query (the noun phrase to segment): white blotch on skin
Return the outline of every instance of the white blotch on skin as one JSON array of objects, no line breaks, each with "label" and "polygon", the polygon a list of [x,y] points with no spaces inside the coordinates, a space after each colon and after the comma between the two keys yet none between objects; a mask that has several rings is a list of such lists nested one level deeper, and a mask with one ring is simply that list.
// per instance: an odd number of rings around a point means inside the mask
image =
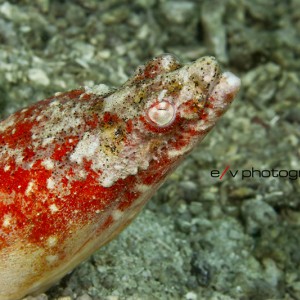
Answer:
[{"label": "white blotch on skin", "polygon": [[52,214],[57,212],[59,210],[55,204],[51,204],[49,207],[50,210]]},{"label": "white blotch on skin", "polygon": [[10,116],[10,117],[3,121],[0,128],[0,132],[3,132],[8,128],[12,126],[14,126],[16,119],[14,116]]},{"label": "white blotch on skin", "polygon": [[58,256],[56,255],[48,255],[46,258],[46,259],[49,264],[51,264],[57,261],[58,260]]},{"label": "white blotch on skin", "polygon": [[102,186],[105,187],[111,187],[115,181],[113,177],[108,177],[108,176],[104,178],[102,182]]},{"label": "white blotch on skin", "polygon": [[80,170],[78,174],[79,174],[79,177],[84,179],[86,176],[87,175],[85,170]]},{"label": "white blotch on skin", "polygon": [[79,142],[76,147],[74,151],[70,156],[70,160],[73,162],[77,162],[79,164],[83,163],[82,162],[83,158],[92,158],[92,157],[96,151],[100,144],[99,141],[99,137],[94,135],[90,135],[89,133],[85,133],[83,137]]},{"label": "white blotch on skin", "polygon": [[52,160],[50,158],[46,158],[48,159],[43,160],[41,164],[48,170],[52,170],[54,168],[54,164]]},{"label": "white blotch on skin", "polygon": [[165,89],[163,90],[162,90],[158,96],[158,101],[161,102],[165,96],[165,95],[167,92],[167,90]]},{"label": "white blotch on skin", "polygon": [[55,187],[55,183],[53,179],[52,178],[48,178],[47,181],[47,188],[49,189],[53,189]]},{"label": "white blotch on skin", "polygon": [[28,196],[30,195],[33,189],[34,183],[35,182],[31,181],[28,183],[27,189],[26,187],[25,195]]},{"label": "white blotch on skin", "polygon": [[136,186],[136,190],[139,192],[143,193],[148,191],[149,190],[149,186],[144,184],[139,184]]},{"label": "white blotch on skin", "polygon": [[9,165],[5,165],[4,170],[6,173],[9,169],[10,171],[10,166]]},{"label": "white blotch on skin", "polygon": [[186,153],[193,147],[193,144],[186,144],[188,145],[184,146],[179,149],[172,149],[168,150],[168,157],[171,158],[172,158],[184,155]]},{"label": "white blotch on skin", "polygon": [[123,213],[121,210],[115,209],[117,210],[113,210],[112,213],[112,215],[113,219],[117,221],[118,220],[122,217]]},{"label": "white blotch on skin", "polygon": [[29,109],[25,108],[21,110],[21,113],[24,113],[28,111],[28,110]]},{"label": "white blotch on skin", "polygon": [[123,170],[124,169],[124,165],[115,165],[113,166],[115,170]]},{"label": "white blotch on skin", "polygon": [[[59,105],[60,102],[57,100],[56,100],[52,102],[48,105],[50,106],[54,106]],[[56,94],[55,95],[56,97]]]},{"label": "white blotch on skin", "polygon": [[51,236],[47,239],[47,243],[49,247],[53,247],[56,246],[57,242],[57,237],[55,236]]},{"label": "white blotch on skin", "polygon": [[[111,92],[111,88],[108,86],[104,84],[100,84],[92,87],[84,86],[86,94],[91,94],[95,94],[99,96],[102,96],[110,92]],[[79,97],[83,97],[84,94]]]},{"label": "white blotch on skin", "polygon": [[47,146],[47,145],[52,143],[53,142],[55,138],[54,137],[51,137],[43,139],[42,145],[43,147]]},{"label": "white blotch on skin", "polygon": [[[64,107],[67,112],[68,110],[68,117],[64,117],[64,115],[61,111],[61,101],[55,100],[49,104],[47,108],[42,112],[41,111],[41,116],[46,117],[40,121],[39,126],[32,128],[31,132],[37,136],[35,147],[39,147],[42,142],[42,146],[45,147],[51,144],[56,142],[57,135],[64,134],[75,128],[78,128],[85,121],[80,117],[83,110],[85,109],[84,104],[80,103],[67,103]],[[43,128],[43,130],[40,129]]]},{"label": "white blotch on skin", "polygon": [[4,216],[3,225],[2,223],[3,227],[9,227],[11,224],[11,219],[12,219],[10,215],[6,215]]},{"label": "white blotch on skin", "polygon": [[167,70],[171,67],[170,66],[174,64],[174,57],[170,55],[164,55],[161,60],[162,65],[165,70]]}]

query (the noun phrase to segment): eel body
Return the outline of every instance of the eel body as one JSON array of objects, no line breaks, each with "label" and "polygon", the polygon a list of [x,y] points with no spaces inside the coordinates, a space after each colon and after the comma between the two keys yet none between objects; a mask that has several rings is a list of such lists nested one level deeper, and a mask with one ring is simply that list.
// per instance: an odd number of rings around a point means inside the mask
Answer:
[{"label": "eel body", "polygon": [[130,223],[166,178],[182,160],[207,134],[227,109],[238,91],[241,81],[230,72],[222,72],[214,57],[204,57],[183,67],[172,55],[166,54],[155,58],[137,69],[133,77],[118,89],[109,91],[104,85],[82,88],[63,93],[57,93],[52,97],[36,103],[15,113],[0,123],[0,300],[14,300],[46,290],[96,250],[111,240]]}]

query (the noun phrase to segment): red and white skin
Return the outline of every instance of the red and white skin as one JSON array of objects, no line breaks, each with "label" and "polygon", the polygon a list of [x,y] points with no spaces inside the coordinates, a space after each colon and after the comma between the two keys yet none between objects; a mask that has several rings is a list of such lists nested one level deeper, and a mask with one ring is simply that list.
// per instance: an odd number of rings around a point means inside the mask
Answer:
[{"label": "red and white skin", "polygon": [[203,57],[191,64],[182,67],[172,55],[162,55],[139,67],[133,77],[117,90],[103,95],[101,85],[58,94],[15,113],[0,123],[0,300],[15,300],[27,295],[45,290],[99,248],[111,240],[130,223],[157,189],[180,162],[206,135],[226,110],[239,89],[240,81],[236,76],[228,72],[222,73],[215,59],[211,57]]}]

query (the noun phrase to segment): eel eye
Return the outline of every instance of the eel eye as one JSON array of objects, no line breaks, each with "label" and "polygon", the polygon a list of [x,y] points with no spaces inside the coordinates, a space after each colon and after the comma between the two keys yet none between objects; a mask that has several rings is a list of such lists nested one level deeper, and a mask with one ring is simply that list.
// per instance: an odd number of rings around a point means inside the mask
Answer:
[{"label": "eel eye", "polygon": [[169,125],[172,124],[175,118],[176,114],[176,110],[174,104],[164,100],[160,101],[162,102],[157,102],[152,105],[149,109],[147,113],[148,118],[157,126],[160,127],[164,127]]}]

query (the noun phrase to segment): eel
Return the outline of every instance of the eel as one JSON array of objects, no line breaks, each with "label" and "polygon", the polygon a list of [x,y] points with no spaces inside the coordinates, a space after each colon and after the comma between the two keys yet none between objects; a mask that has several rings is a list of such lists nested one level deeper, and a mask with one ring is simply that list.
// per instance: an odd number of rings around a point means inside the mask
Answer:
[{"label": "eel", "polygon": [[219,65],[214,57],[203,57],[190,64],[183,65],[171,54],[163,54],[138,67],[133,76],[118,89],[111,89],[104,85],[85,87],[61,93],[36,103],[13,114],[0,123],[0,300],[16,300],[26,296],[45,291],[96,250],[110,241],[130,223],[167,177],[193,148],[207,135],[227,109],[239,90],[241,79],[229,72],[222,72]]}]

